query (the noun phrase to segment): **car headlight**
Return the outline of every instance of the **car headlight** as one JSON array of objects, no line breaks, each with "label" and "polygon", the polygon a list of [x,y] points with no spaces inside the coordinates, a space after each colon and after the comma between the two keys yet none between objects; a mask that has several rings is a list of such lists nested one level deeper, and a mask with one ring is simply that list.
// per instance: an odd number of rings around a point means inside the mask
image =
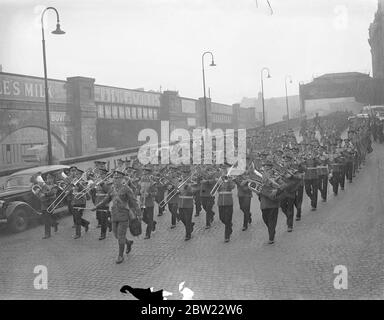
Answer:
[{"label": "car headlight", "polygon": [[0,200],[0,209],[4,206],[5,202],[4,200]]}]

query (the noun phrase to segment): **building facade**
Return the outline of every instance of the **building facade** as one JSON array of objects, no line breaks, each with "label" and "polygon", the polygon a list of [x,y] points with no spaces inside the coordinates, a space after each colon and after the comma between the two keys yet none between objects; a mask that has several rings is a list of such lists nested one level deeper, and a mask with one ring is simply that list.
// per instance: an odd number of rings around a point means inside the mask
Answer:
[{"label": "building facade", "polygon": [[[114,87],[96,84],[94,79],[86,77],[70,77],[65,80],[48,79],[52,146],[54,159],[59,160],[71,157],[94,154],[102,151],[133,147],[143,144],[138,139],[140,131],[147,128],[155,130],[160,136],[162,120],[168,122],[170,131],[180,127],[189,130],[200,127],[205,129],[205,107],[204,98],[193,99],[179,96],[179,92],[173,91],[155,92]],[[29,163],[39,161],[45,163],[47,150],[46,112],[45,101],[44,78],[0,72],[0,169],[26,166]],[[253,112],[245,109],[240,112],[238,105],[227,105],[213,102],[207,97],[206,102],[208,125],[209,129],[237,129],[257,126]]]}]

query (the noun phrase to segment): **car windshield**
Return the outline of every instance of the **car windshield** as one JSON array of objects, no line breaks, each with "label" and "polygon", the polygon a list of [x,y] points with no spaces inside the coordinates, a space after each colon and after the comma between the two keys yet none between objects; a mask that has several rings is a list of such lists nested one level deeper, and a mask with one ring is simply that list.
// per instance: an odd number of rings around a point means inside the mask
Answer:
[{"label": "car windshield", "polygon": [[25,187],[30,187],[32,184],[30,180],[31,179],[31,175],[17,175],[19,176],[14,176],[9,178],[6,183],[5,185],[5,189],[11,189]]}]

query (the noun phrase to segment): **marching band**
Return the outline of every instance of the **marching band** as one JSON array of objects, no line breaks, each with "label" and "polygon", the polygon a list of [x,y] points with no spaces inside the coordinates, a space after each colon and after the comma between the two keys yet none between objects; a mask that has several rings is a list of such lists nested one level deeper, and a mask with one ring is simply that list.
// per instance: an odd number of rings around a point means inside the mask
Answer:
[{"label": "marching band", "polygon": [[[261,129],[252,136],[247,137],[247,167],[245,172],[240,175],[232,175],[233,166],[227,164],[201,165],[142,165],[137,161],[130,162],[119,159],[115,170],[107,170],[105,162],[95,161],[95,167],[84,172],[75,167],[57,174],[56,181],[52,175],[48,175],[44,181],[41,176],[35,177],[33,192],[41,200],[45,229],[44,239],[51,237],[51,226],[57,231],[57,223],[54,218],[53,212],[64,200],[74,218],[75,230],[75,240],[81,236],[81,226],[88,232],[89,222],[82,217],[84,210],[89,209],[96,212],[96,217],[101,229],[100,240],[105,240],[108,230],[112,231],[118,243],[118,256],[116,263],[124,262],[124,248],[127,254],[131,251],[133,240],[128,240],[127,232],[133,218],[146,224],[145,239],[150,239],[152,233],[156,231],[156,222],[154,218],[155,203],[157,203],[159,217],[163,215],[167,206],[170,212],[172,230],[180,220],[185,228],[185,241],[190,240],[194,229],[193,212],[195,208],[195,217],[199,217],[201,210],[205,211],[205,229],[211,228],[215,215],[213,209],[217,198],[219,218],[224,225],[224,241],[229,243],[232,232],[233,201],[233,190],[237,188],[238,203],[243,216],[243,224],[242,231],[246,231],[252,222],[251,204],[254,194],[258,197],[263,220],[268,230],[269,244],[273,244],[275,240],[275,231],[280,207],[286,217],[287,231],[293,232],[294,222],[302,220],[302,207],[304,191],[310,200],[312,211],[317,209],[319,192],[322,201],[326,203],[329,183],[335,196],[345,188],[345,179],[351,183],[365,161],[367,153],[372,153],[370,119],[356,119],[348,122],[346,114],[341,112],[328,117],[317,117],[313,124],[304,120],[300,132],[303,141],[298,142],[293,130]],[[86,209],[86,202],[91,199],[94,207]],[[348,139],[341,139],[342,133],[348,129]],[[318,131],[321,137],[317,140]],[[296,220],[294,213],[296,207]]]}]

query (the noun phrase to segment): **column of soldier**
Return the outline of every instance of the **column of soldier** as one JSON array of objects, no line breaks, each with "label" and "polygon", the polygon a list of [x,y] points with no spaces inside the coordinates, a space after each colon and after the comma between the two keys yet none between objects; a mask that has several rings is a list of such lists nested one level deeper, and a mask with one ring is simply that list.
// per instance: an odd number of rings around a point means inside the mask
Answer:
[{"label": "column of soldier", "polygon": [[[233,200],[233,189],[237,187],[238,202],[243,215],[243,224],[242,231],[246,231],[252,222],[252,215],[250,211],[253,192],[258,197],[263,220],[268,230],[270,244],[274,243],[279,207],[286,217],[288,232],[293,232],[294,210],[296,206],[296,222],[301,220],[304,189],[310,199],[312,211],[317,209],[319,191],[322,201],[327,201],[328,181],[332,187],[336,197],[340,188],[344,191],[346,178],[351,184],[356,174],[364,163],[367,153],[372,152],[368,120],[348,124],[345,114],[324,118],[310,126],[305,125],[301,132],[304,140],[299,144],[292,129],[287,131],[266,129],[258,130],[255,136],[247,137],[247,168],[243,174],[235,176],[231,175],[232,168],[229,164],[217,165],[142,165],[137,161],[126,161],[119,159],[114,170],[107,170],[105,161],[95,161],[95,167],[84,172],[74,166],[64,173],[65,179],[56,185],[53,176],[47,177],[47,186],[61,185],[61,188],[43,188],[40,194],[45,225],[45,239],[51,237],[51,226],[57,231],[57,223],[52,215],[56,200],[63,196],[67,202],[69,211],[73,214],[75,233],[74,239],[81,237],[81,228],[88,232],[89,222],[82,217],[85,209],[96,211],[96,216],[101,232],[99,240],[105,240],[108,231],[112,231],[118,243],[118,257],[115,263],[121,263],[124,259],[124,250],[127,255],[131,250],[133,242],[126,237],[132,215],[146,225],[144,239],[150,239],[152,233],[156,231],[156,222],[154,218],[155,202],[158,206],[158,217],[164,215],[167,206],[170,212],[171,229],[175,228],[179,220],[185,226],[185,241],[190,240],[194,231],[193,210],[198,218],[203,208],[205,212],[205,229],[210,229],[215,217],[214,207],[216,195],[220,221],[225,225],[224,241],[229,243],[232,232]],[[342,132],[349,125],[348,138],[343,140],[340,136]],[[92,201],[94,207],[86,208],[87,199]],[[321,132],[321,141],[316,139],[316,129]]]}]

